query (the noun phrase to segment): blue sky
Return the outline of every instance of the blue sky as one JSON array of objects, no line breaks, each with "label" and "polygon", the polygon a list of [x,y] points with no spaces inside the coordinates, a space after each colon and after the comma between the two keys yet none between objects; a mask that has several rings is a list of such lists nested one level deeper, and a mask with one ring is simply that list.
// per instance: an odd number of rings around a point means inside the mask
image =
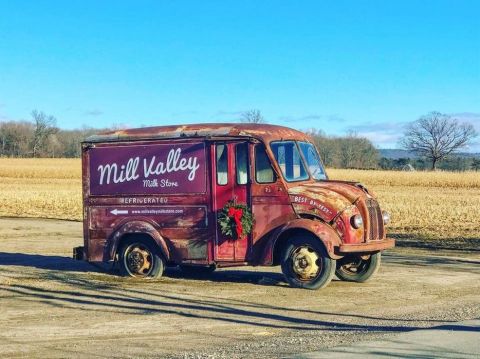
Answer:
[{"label": "blue sky", "polygon": [[[379,148],[394,147],[405,123],[433,110],[455,115],[472,122],[480,129],[480,1],[150,1],[0,1],[0,120],[28,120],[34,108],[55,116],[62,128],[157,125],[196,122],[229,122],[238,120],[240,112],[250,109],[260,109],[268,122],[301,129],[316,128],[332,135],[341,135],[351,131],[369,137]],[[478,142],[471,150],[480,150]]]}]

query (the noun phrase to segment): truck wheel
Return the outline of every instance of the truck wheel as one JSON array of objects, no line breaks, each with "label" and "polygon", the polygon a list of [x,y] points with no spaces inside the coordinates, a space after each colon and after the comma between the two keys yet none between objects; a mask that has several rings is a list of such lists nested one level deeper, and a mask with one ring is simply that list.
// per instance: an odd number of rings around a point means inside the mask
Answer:
[{"label": "truck wheel", "polygon": [[139,278],[157,278],[162,276],[165,266],[165,260],[156,247],[148,241],[140,239],[131,239],[124,244],[120,252],[120,271],[123,276],[127,276]]},{"label": "truck wheel", "polygon": [[216,266],[205,266],[185,265],[180,265],[180,268],[184,274],[185,273],[188,276],[200,276],[207,275],[214,272],[216,268],[214,267]]},{"label": "truck wheel", "polygon": [[281,262],[282,271],[288,283],[294,287],[310,289],[318,289],[326,287],[329,283],[334,275],[336,266],[335,261],[328,256],[325,249],[319,239],[307,236],[297,236],[289,239],[286,243]]},{"label": "truck wheel", "polygon": [[350,255],[346,256],[341,259],[337,260],[337,268],[335,273],[338,278],[344,281],[363,282],[367,281],[371,277],[377,272],[380,266],[381,262],[381,252],[365,256],[354,255]]}]

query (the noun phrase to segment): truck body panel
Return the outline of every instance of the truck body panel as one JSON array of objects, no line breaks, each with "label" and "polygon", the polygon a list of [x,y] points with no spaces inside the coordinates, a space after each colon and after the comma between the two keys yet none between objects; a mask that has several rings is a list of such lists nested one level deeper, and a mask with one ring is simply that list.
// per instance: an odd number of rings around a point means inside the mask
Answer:
[{"label": "truck body panel", "polygon": [[[279,126],[244,124],[199,124],[112,131],[88,139],[82,145],[83,197],[84,207],[84,239],[83,258],[89,261],[111,262],[116,259],[123,240],[129,236],[141,235],[151,237],[169,264],[189,264],[222,266],[241,265],[267,265],[278,264],[275,257],[283,240],[296,231],[304,231],[321,240],[330,258],[339,258],[348,253],[373,253],[393,246],[394,242],[386,238],[381,211],[375,199],[364,186],[359,183],[313,179],[311,175],[299,181],[287,181],[284,166],[292,166],[289,175],[300,175],[305,171],[302,164],[290,165],[299,159],[285,153],[281,154],[284,164],[277,163],[279,154],[274,152],[270,144],[275,141],[297,141],[313,143],[305,133]],[[235,239],[223,234],[218,224],[219,212],[231,201],[244,204],[250,209],[254,220],[252,233]],[[351,217],[360,214],[365,221],[361,228],[352,228]]]}]

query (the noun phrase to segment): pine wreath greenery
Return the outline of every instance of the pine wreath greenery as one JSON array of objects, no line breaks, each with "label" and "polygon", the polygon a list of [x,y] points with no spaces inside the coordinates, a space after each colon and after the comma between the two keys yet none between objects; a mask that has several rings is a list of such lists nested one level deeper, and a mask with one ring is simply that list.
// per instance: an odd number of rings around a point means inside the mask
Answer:
[{"label": "pine wreath greenery", "polygon": [[230,237],[234,239],[240,239],[251,233],[253,225],[253,217],[251,212],[249,208],[244,204],[239,204],[232,201],[228,201],[221,211],[218,218],[218,222],[220,226],[221,232],[225,235]]}]

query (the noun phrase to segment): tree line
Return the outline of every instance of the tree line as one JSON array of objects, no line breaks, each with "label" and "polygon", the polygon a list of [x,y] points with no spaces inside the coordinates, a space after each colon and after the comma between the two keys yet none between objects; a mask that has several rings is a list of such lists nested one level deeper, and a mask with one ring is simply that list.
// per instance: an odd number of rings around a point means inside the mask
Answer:
[{"label": "tree line", "polygon": [[98,129],[86,128],[71,130],[66,130],[56,127],[56,118],[39,111],[32,111],[32,121],[8,121],[0,122],[0,157],[51,157],[49,158],[62,157],[67,158],[80,157],[81,153],[81,148],[80,143],[87,137],[99,131]]},{"label": "tree line", "polygon": [[[312,137],[319,150],[323,162],[327,167],[340,168],[373,169],[399,169],[412,168],[420,170],[435,169],[464,171],[465,170],[480,170],[480,158],[468,157],[455,155],[456,151],[468,145],[477,134],[471,124],[461,123],[447,115],[436,112],[431,112],[408,125],[402,138],[401,143],[403,148],[415,153],[419,157],[394,159],[382,157],[371,141],[364,137],[352,133],[345,136],[328,136],[322,130],[312,129],[307,131]],[[81,142],[90,136],[106,129],[83,128],[72,130],[61,129],[57,127],[55,118],[40,111],[32,111],[32,121],[8,121],[0,122],[0,157],[61,157],[72,158],[81,156]],[[254,123],[267,123],[259,110],[251,110],[241,114],[240,121]]]},{"label": "tree line", "polygon": [[365,168],[437,170],[435,169],[462,171],[469,170],[480,171],[480,158],[457,156],[457,151],[468,146],[478,134],[471,123],[461,123],[456,119],[446,114],[433,111],[408,124],[400,140],[401,147],[417,155],[416,159],[406,158],[396,160],[383,157],[379,159],[379,153],[368,139],[351,135],[344,137],[327,137],[324,133],[316,131],[310,131],[320,151],[324,162],[327,166],[345,168]]},{"label": "tree line", "polygon": [[[69,158],[81,156],[81,142],[90,135],[100,132],[100,129],[87,128],[72,130],[65,130],[57,127],[55,117],[47,115],[43,112],[32,111],[32,121],[12,121],[0,122],[0,157],[65,157]],[[378,152],[368,139],[352,135],[341,137],[330,137],[317,130],[308,131],[313,137],[320,151],[324,164],[329,167],[348,168],[377,168],[379,159]],[[259,110],[252,110],[242,114],[241,122],[266,123]]]},{"label": "tree line", "polygon": [[[408,157],[395,159],[382,157],[379,162],[379,168],[387,170],[430,170],[432,165],[430,161],[426,157],[412,158]],[[450,156],[440,161],[436,166],[437,169],[447,171],[467,171],[471,170],[476,171],[480,171],[480,157]]]},{"label": "tree line", "polygon": [[[318,148],[323,162],[327,167],[338,168],[372,169],[395,170],[419,170],[423,171],[432,169],[432,160],[426,156],[400,158],[396,159],[381,156],[380,153],[368,139],[352,134],[345,136],[335,137],[325,135],[322,131],[310,130],[309,132]],[[470,171],[468,170],[480,171],[480,157],[470,157],[463,155],[457,155],[450,153],[449,155],[443,156],[440,160],[436,159],[435,169],[450,171]]]},{"label": "tree line", "polygon": [[306,132],[311,135],[318,149],[324,165],[328,167],[339,168],[373,169],[378,168],[380,156],[378,151],[374,146],[371,141],[364,137],[357,136],[356,134],[349,134],[345,136],[328,136],[322,131],[313,129]]}]

